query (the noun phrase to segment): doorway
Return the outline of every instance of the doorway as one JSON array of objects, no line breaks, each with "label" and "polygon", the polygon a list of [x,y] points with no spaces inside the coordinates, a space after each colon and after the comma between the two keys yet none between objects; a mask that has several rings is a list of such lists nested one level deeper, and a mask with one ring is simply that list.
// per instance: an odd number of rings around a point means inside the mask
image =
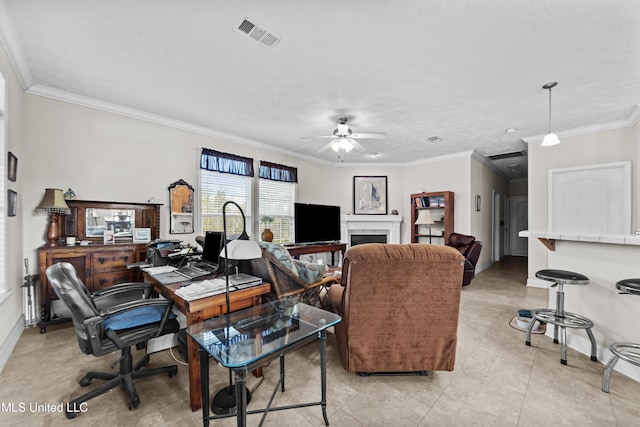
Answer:
[{"label": "doorway", "polygon": [[520,237],[519,232],[528,229],[528,196],[515,196],[510,198],[510,222],[509,233],[511,250],[511,254],[515,256],[528,256],[528,239],[525,237]]}]

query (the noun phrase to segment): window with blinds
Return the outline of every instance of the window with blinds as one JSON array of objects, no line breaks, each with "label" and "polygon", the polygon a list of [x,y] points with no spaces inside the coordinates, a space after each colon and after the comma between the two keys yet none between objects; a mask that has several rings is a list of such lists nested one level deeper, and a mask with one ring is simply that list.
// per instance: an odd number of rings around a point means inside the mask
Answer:
[{"label": "window with blinds", "polygon": [[284,243],[293,242],[293,206],[295,199],[295,183],[267,180],[269,179],[259,179],[259,218],[266,216],[273,218],[273,222],[266,224],[261,221],[259,231],[261,233],[267,225],[274,234],[273,243]]},{"label": "window with blinds", "polygon": [[207,231],[225,231],[230,236],[241,234],[244,226],[242,215],[235,205],[228,205],[226,213],[226,231],[224,226],[222,207],[226,201],[233,201],[241,207],[246,219],[247,232],[250,233],[252,221],[251,216],[252,209],[251,202],[251,180],[254,175],[253,166],[253,159],[209,149],[203,148],[201,153],[200,164],[201,229],[203,233]]},{"label": "window with blinds", "polygon": [[274,219],[269,223],[260,220],[259,231],[261,235],[263,231],[267,226],[273,233],[273,242],[278,243],[286,243],[294,241],[293,230],[293,209],[295,200],[297,177],[297,168],[264,161],[261,161],[259,168],[259,196],[258,200],[259,206],[259,215],[260,219],[266,216]]},{"label": "window with blinds", "polygon": [[[223,223],[222,208],[224,203],[230,200],[236,202],[242,209],[246,217],[247,231],[251,235],[251,177],[238,175],[201,170],[200,186],[202,231],[223,231]],[[228,205],[226,214],[227,226],[227,234],[232,235],[241,234],[243,227],[242,216],[234,205]]]}]

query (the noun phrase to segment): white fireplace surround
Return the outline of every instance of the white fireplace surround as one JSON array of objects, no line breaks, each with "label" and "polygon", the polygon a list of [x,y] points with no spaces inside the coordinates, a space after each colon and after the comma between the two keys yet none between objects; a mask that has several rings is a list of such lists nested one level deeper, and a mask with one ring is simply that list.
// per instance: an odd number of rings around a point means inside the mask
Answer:
[{"label": "white fireplace surround", "polygon": [[400,243],[400,225],[402,221],[402,216],[398,215],[341,215],[341,241],[349,246],[351,241],[351,236],[363,234],[372,235],[386,235],[387,239],[387,243]]}]

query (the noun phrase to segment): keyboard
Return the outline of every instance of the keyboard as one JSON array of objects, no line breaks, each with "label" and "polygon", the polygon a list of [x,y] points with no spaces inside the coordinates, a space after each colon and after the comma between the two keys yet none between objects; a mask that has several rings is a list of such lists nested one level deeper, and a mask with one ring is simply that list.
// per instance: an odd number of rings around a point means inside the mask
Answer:
[{"label": "keyboard", "polygon": [[200,277],[211,274],[211,272],[194,266],[184,266],[179,268],[176,272],[190,279]]}]

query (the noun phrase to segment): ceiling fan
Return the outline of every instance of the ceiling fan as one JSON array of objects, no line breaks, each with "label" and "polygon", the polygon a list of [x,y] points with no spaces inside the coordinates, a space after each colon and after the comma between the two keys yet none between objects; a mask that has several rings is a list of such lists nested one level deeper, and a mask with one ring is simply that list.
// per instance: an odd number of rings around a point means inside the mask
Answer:
[{"label": "ceiling fan", "polygon": [[353,133],[349,126],[346,124],[348,119],[345,117],[340,117],[338,120],[338,124],[332,135],[327,135],[315,137],[303,137],[303,139],[310,138],[330,138],[333,140],[320,149],[318,152],[323,152],[330,148],[337,152],[343,151],[348,152],[355,148],[358,151],[366,151],[365,147],[355,140],[358,139],[373,139],[386,137],[386,133]]}]

